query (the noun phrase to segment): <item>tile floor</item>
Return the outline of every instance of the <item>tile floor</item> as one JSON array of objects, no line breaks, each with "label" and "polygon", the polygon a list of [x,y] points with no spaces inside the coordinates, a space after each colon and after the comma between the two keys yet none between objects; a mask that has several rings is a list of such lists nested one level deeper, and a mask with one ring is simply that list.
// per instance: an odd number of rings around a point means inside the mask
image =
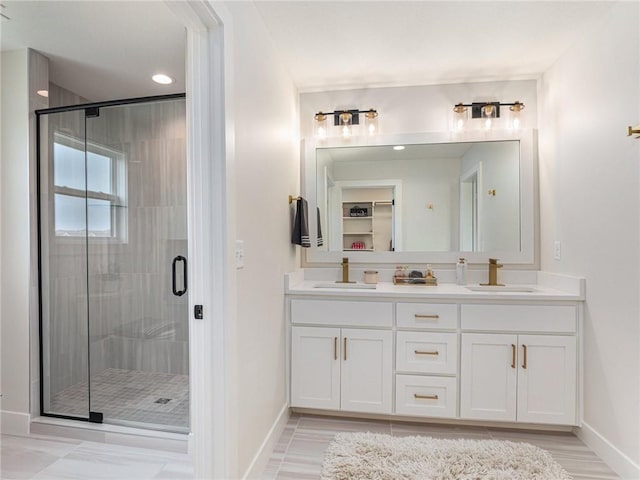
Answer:
[{"label": "tile floor", "polygon": [[[183,375],[108,368],[91,379],[91,410],[103,413],[105,420],[121,420],[188,429],[189,425],[189,376]],[[88,394],[87,383],[83,382],[69,387],[52,397],[51,406],[51,413],[82,416],[88,416]]]},{"label": "tile floor", "polygon": [[[441,438],[498,439],[529,442],[548,451],[577,480],[610,480],[618,478],[606,465],[576,437],[568,433],[547,433],[491,428],[365,420],[294,414],[293,413],[279,441],[261,478],[265,480],[284,479],[319,479],[324,452],[336,433],[342,431],[368,431],[398,435],[422,435]],[[117,480],[194,479],[190,455],[155,450],[44,436],[21,437],[0,435],[1,460],[0,477],[4,480],[22,479],[73,480]]]},{"label": "tile floor", "polygon": [[608,480],[620,478],[580,440],[572,434],[550,432],[546,433],[481,427],[470,427],[450,425],[424,424],[398,422],[349,419],[345,418],[304,415],[293,413],[272,455],[263,475],[263,480],[276,480],[293,479],[298,480],[319,479],[324,452],[336,433],[343,432],[368,431],[400,436],[413,435],[421,435],[440,438],[494,439],[527,442],[549,451],[560,465],[577,480]]},{"label": "tile floor", "polygon": [[178,480],[194,478],[191,457],[185,454],[116,445],[99,443],[47,436],[18,437],[2,434],[0,438],[0,478],[4,480],[22,479],[73,480],[138,480],[167,479]]}]

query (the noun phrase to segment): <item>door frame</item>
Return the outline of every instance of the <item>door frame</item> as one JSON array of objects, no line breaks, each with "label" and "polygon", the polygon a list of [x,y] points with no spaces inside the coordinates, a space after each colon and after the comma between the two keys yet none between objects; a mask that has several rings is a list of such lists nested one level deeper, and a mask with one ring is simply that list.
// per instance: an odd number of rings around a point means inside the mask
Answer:
[{"label": "door frame", "polygon": [[[236,241],[233,214],[235,210],[233,172],[234,148],[232,36],[231,14],[223,4],[208,0],[181,2],[165,0],[165,4],[185,25],[187,37],[186,71],[187,117],[188,248],[192,260],[188,275],[190,288],[189,303],[189,339],[191,438],[190,450],[193,454],[195,478],[231,478],[236,465],[235,430],[230,427],[235,416],[235,365],[231,360],[231,346],[235,338],[236,294],[232,244]],[[192,313],[195,305],[203,305],[204,319],[195,319]]]}]

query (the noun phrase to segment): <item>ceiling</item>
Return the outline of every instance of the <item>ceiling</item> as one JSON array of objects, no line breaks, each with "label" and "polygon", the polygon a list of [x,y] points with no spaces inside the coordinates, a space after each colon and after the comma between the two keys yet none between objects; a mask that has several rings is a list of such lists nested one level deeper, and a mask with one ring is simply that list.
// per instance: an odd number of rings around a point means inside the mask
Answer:
[{"label": "ceiling", "polygon": [[[614,2],[580,1],[347,1],[253,1],[300,92],[383,86],[414,85],[536,78],[544,71],[589,28],[593,28]],[[184,28],[163,1],[43,1],[1,0],[4,5],[0,12],[11,19],[1,21],[2,51],[30,47],[50,58],[50,77],[52,81],[93,101],[180,92],[184,91],[185,35]],[[167,72],[177,80],[175,84],[165,87],[154,84],[148,78],[158,71]]]},{"label": "ceiling", "polygon": [[[1,51],[30,47],[47,56],[50,61],[50,81],[92,101],[100,101],[184,92],[186,34],[182,25],[162,1],[51,1],[0,0],[4,6],[0,12],[11,19],[1,19]],[[158,72],[164,72],[177,80],[173,85],[163,86],[151,81],[151,76]]]}]

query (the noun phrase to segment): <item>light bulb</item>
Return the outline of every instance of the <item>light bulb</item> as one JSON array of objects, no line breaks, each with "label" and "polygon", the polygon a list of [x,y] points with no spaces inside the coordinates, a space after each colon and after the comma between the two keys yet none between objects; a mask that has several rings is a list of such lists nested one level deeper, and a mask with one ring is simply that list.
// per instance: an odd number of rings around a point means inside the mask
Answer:
[{"label": "light bulb", "polygon": [[365,123],[367,134],[371,136],[375,135],[378,131],[378,113],[373,109],[371,109],[364,114],[365,118]]},{"label": "light bulb", "polygon": [[351,128],[352,122],[352,115],[349,111],[344,111],[339,115],[340,121],[340,125],[342,130],[342,134],[343,138],[349,138],[352,132]]},{"label": "light bulb", "polygon": [[314,136],[319,139],[325,139],[327,136],[327,115],[321,112],[315,114],[314,119],[315,120],[314,125]]},{"label": "light bulb", "polygon": [[497,117],[497,107],[492,104],[485,104],[481,110],[482,114],[482,118],[484,122],[484,128],[487,130],[491,129],[492,125],[492,119]]},{"label": "light bulb", "polygon": [[521,123],[521,113],[525,106],[525,105],[517,101],[510,107],[511,116],[509,124],[509,128],[516,130],[520,129]]},{"label": "light bulb", "polygon": [[454,123],[453,127],[455,131],[460,131],[464,129],[467,121],[468,115],[468,109],[464,105],[460,103],[455,106],[453,110],[454,110]]}]

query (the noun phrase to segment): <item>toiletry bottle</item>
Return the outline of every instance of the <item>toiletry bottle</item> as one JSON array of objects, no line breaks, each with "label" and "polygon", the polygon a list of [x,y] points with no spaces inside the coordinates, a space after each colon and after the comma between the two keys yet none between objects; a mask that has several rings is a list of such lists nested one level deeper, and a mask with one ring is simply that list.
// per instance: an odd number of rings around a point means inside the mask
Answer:
[{"label": "toiletry bottle", "polygon": [[433,270],[432,269],[430,264],[427,264],[427,268],[425,274],[425,278],[434,278]]},{"label": "toiletry bottle", "polygon": [[466,285],[467,269],[467,265],[464,258],[459,258],[459,261],[456,265],[456,283],[459,285]]},{"label": "toiletry bottle", "polygon": [[396,271],[395,269],[394,277],[399,278],[401,278],[405,276],[403,266],[396,266]]}]

